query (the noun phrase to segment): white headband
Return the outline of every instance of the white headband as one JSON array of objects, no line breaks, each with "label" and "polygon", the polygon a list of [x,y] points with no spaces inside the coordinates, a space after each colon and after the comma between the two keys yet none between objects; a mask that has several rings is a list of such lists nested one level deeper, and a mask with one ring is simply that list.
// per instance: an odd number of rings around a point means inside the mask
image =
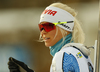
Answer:
[{"label": "white headband", "polygon": [[74,20],[74,18],[71,14],[64,10],[56,7],[54,7],[50,6],[46,8],[41,15],[40,20],[40,22],[44,22],[43,21],[54,23],[63,22],[73,21],[72,23],[70,23],[58,24],[56,25],[68,31],[72,32],[74,24]]}]

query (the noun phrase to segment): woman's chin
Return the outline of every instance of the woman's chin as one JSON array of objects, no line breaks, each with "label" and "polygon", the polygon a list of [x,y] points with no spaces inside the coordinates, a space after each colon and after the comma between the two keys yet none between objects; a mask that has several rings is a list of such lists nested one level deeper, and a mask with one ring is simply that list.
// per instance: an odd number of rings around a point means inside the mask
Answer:
[{"label": "woman's chin", "polygon": [[54,46],[50,43],[46,43],[45,41],[45,46],[47,47]]},{"label": "woman's chin", "polygon": [[53,46],[55,44],[45,43],[45,46],[48,47]]},{"label": "woman's chin", "polygon": [[45,44],[46,47],[49,47],[52,46],[46,43]]}]

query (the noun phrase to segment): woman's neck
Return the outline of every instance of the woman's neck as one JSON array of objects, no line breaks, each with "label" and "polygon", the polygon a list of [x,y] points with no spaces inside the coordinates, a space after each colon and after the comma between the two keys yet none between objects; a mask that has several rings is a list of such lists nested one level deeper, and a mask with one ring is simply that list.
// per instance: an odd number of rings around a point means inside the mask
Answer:
[{"label": "woman's neck", "polygon": [[54,46],[50,46],[49,49],[50,49],[50,53],[53,57],[54,56],[56,52],[60,51],[60,50],[65,44],[70,43],[72,37],[72,33],[68,34],[68,35],[64,37],[64,41],[63,38],[57,42]]}]

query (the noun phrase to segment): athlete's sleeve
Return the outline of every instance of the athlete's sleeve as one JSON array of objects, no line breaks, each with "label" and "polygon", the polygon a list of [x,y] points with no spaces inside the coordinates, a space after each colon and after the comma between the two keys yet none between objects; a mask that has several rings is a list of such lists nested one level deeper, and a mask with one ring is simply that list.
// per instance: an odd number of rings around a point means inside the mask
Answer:
[{"label": "athlete's sleeve", "polygon": [[78,63],[76,59],[71,53],[69,54],[68,55],[65,51],[63,54],[63,60],[62,64],[63,62],[62,69],[63,67],[63,72],[80,72]]}]

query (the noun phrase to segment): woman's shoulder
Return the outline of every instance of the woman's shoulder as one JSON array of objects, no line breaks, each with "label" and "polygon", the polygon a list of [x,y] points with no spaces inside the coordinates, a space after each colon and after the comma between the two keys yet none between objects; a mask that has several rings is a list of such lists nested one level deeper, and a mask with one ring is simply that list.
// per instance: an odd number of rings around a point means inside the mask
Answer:
[{"label": "woman's shoulder", "polygon": [[75,51],[73,52],[77,51],[75,52],[79,51],[85,55],[85,56],[89,56],[91,51],[89,51],[91,50],[84,45],[85,44],[77,43],[69,43],[65,45],[64,45],[60,51],[68,51],[72,52]]},{"label": "woman's shoulder", "polygon": [[[63,58],[65,54],[71,55],[70,54],[74,55],[80,51],[76,49],[75,49],[72,47],[66,47],[57,52],[54,56],[55,59]],[[75,52],[75,50],[76,50],[76,51]]]},{"label": "woman's shoulder", "polygon": [[56,53],[54,57],[56,58],[60,58],[58,57],[62,58],[63,57],[65,53],[69,55],[71,54],[72,55],[76,57],[76,55],[81,55],[87,58],[88,58],[88,57],[90,54],[90,49],[86,48],[83,44],[77,43],[68,43],[70,44],[65,44],[67,45],[63,46],[61,50]]}]

